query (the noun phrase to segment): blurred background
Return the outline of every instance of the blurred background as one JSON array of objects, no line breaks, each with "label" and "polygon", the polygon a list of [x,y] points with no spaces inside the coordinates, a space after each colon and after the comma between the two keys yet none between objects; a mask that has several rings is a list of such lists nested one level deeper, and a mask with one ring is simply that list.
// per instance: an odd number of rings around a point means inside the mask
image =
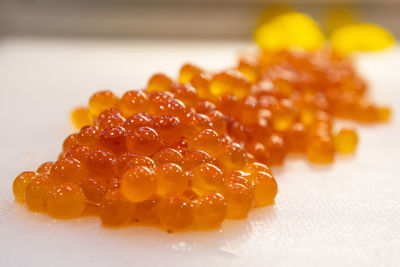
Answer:
[{"label": "blurred background", "polygon": [[314,18],[321,23],[322,27],[328,32],[332,26],[331,17],[335,14],[343,20],[353,19],[375,23],[380,25],[392,32],[396,36],[400,36],[400,24],[398,19],[400,12],[400,0],[288,0],[284,1],[274,0],[204,0],[200,1],[192,0],[0,0],[0,37],[11,36],[42,36],[126,38],[208,39],[224,39],[241,40],[250,39],[254,30],[264,19],[270,15],[271,10],[292,9],[310,14]]}]

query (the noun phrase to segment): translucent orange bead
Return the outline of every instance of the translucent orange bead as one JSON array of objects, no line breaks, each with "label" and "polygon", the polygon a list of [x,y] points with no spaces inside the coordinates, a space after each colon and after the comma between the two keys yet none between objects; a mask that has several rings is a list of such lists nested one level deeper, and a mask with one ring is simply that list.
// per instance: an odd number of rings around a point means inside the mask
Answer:
[{"label": "translucent orange bead", "polygon": [[339,152],[340,153],[350,153],[354,152],[358,142],[358,138],[357,134],[354,129],[342,128],[338,133],[334,135],[334,143],[335,151]]},{"label": "translucent orange bead", "polygon": [[154,154],[162,148],[162,144],[159,136],[157,132],[153,128],[147,127],[141,127],[134,130],[128,135],[126,139],[126,143],[127,147],[130,152],[136,153],[148,156],[150,156]]},{"label": "translucent orange bead", "polygon": [[286,77],[281,77],[277,76],[279,77],[273,77],[273,83],[276,88],[285,96],[290,96],[292,93],[293,95],[294,87],[293,81],[288,80]]},{"label": "translucent orange bead", "polygon": [[89,109],[85,107],[77,107],[79,108],[75,108],[71,113],[71,119],[74,126],[79,129],[83,127],[84,126],[92,124],[92,118]]},{"label": "translucent orange bead", "polygon": [[291,127],[286,133],[285,138],[287,144],[287,148],[290,152],[299,153],[304,153],[307,145],[307,132],[302,123],[294,123]]},{"label": "translucent orange bead", "polygon": [[182,166],[184,160],[182,155],[178,150],[170,148],[165,148],[156,153],[153,157],[155,164],[160,165],[161,165],[165,163],[174,163],[179,165]]},{"label": "translucent orange bead", "polygon": [[211,77],[209,74],[205,73],[201,73],[194,76],[191,81],[192,86],[196,89],[197,93],[200,98],[206,98],[210,96],[210,83]]},{"label": "translucent orange bead", "polygon": [[65,157],[66,158],[72,158],[78,160],[81,164],[86,165],[87,160],[89,153],[89,148],[87,147],[78,145],[71,148],[66,152]]},{"label": "translucent orange bead", "polygon": [[279,102],[279,106],[273,113],[272,119],[273,123],[274,129],[278,131],[284,131],[290,128],[293,124],[296,117],[296,116],[293,103],[288,99],[284,99]]},{"label": "translucent orange bead", "polygon": [[332,114],[337,117],[344,118],[351,118],[353,113],[356,109],[356,102],[351,96],[350,98],[343,96],[338,96],[338,92],[334,92],[335,97],[331,97],[332,107]]},{"label": "translucent orange bead", "polygon": [[116,189],[120,189],[120,187],[121,181],[119,177],[116,177],[106,180],[107,184],[107,191],[112,191]]},{"label": "translucent orange bead", "polygon": [[157,176],[155,175],[154,171],[147,167],[143,166],[138,166],[128,170],[123,174],[121,182],[121,193],[129,200],[133,202],[139,202],[144,201],[157,192],[158,182]]},{"label": "translucent orange bead", "polygon": [[161,198],[157,195],[153,195],[147,200],[141,202],[135,203],[134,208],[132,219],[137,222],[145,223],[150,224],[158,223],[157,211],[157,207],[160,202]]},{"label": "translucent orange bead", "polygon": [[253,174],[257,172],[264,172],[272,175],[272,171],[271,170],[267,165],[257,162],[253,162],[248,164],[247,164],[245,168],[244,167],[244,171],[249,172],[247,173]]},{"label": "translucent orange bead", "polygon": [[123,125],[124,128],[128,131],[132,131],[140,127],[153,127],[153,124],[152,119],[149,114],[143,113],[139,113],[127,118]]},{"label": "translucent orange bead", "polygon": [[156,115],[160,116],[165,115],[170,116],[177,117],[181,119],[185,118],[187,111],[185,104],[181,101],[177,99],[170,99],[156,106],[155,113]]},{"label": "translucent orange bead", "polygon": [[316,136],[310,140],[310,143],[308,144],[306,154],[308,158],[311,162],[323,164],[329,163],[333,162],[334,158],[334,146],[332,138],[331,138],[327,136]]},{"label": "translucent orange bead", "polygon": [[185,104],[186,107],[192,107],[194,108],[199,100],[196,90],[190,85],[187,85],[179,84],[174,86],[170,91],[174,94],[175,98],[181,101]]},{"label": "translucent orange bead", "polygon": [[274,178],[270,173],[262,172],[256,172],[251,175],[254,189],[254,200],[255,206],[262,206],[269,205],[274,203],[275,196],[277,195],[278,189],[277,184]]},{"label": "translucent orange bead", "polygon": [[202,163],[202,164],[194,168],[192,172],[193,174],[192,188],[196,193],[200,194],[200,195],[211,191],[218,192],[223,192],[225,185],[225,179],[223,175],[221,170],[216,166],[212,164],[206,163]]},{"label": "translucent orange bead", "polygon": [[85,197],[81,189],[77,184],[73,183],[68,183],[64,184],[56,184],[50,187],[48,192],[47,199],[47,210],[50,216],[57,218],[61,218],[66,219],[70,218],[77,217],[83,213],[85,209]]},{"label": "translucent orange bead", "polygon": [[98,124],[97,124],[99,129],[105,129],[113,127],[122,126],[124,125],[126,120],[125,119],[123,116],[118,113],[119,114],[111,114],[107,116],[102,120],[98,120]]},{"label": "translucent orange bead", "polygon": [[89,148],[94,148],[98,146],[99,142],[99,129],[98,131],[97,127],[91,126],[86,126],[82,128],[81,128],[78,134],[77,135],[77,140],[79,144],[85,146]]},{"label": "translucent orange bead", "polygon": [[123,225],[129,222],[131,218],[133,209],[133,204],[124,197],[119,190],[113,190],[106,193],[102,198],[100,202],[100,210],[99,215],[101,220],[104,225],[111,226],[116,226]]},{"label": "translucent orange bead", "polygon": [[239,72],[241,72],[246,78],[249,82],[253,83],[257,81],[259,79],[260,71],[257,60],[250,57],[248,58],[241,58],[240,60],[237,68]]},{"label": "translucent orange bead", "polygon": [[130,90],[132,91],[127,91],[122,97],[117,106],[121,113],[124,117],[129,117],[141,112],[145,111],[148,105],[148,97],[145,92],[141,91],[136,91]]},{"label": "translucent orange bead", "polygon": [[62,147],[64,152],[68,151],[70,148],[76,145],[79,145],[78,138],[77,139],[78,134],[75,133],[70,135],[64,140]]},{"label": "translucent orange bead", "polygon": [[192,201],[198,199],[199,195],[195,193],[192,189],[186,189],[182,194],[186,197]]},{"label": "translucent orange bead", "polygon": [[125,151],[126,151],[126,140],[127,132],[124,127],[118,126],[117,127],[113,127],[105,129],[104,130],[100,132],[100,144],[107,149],[108,149],[116,153],[121,153]]},{"label": "translucent orange bead", "polygon": [[231,93],[239,98],[243,98],[249,96],[251,92],[250,84],[239,71],[230,70],[214,75],[210,82],[210,93],[216,96],[220,96],[226,94]]},{"label": "translucent orange bead", "polygon": [[331,129],[332,125],[332,119],[331,115],[324,111],[319,110],[316,114],[316,119],[313,125],[312,126],[318,125],[317,126],[321,125],[326,127],[330,129]]},{"label": "translucent orange bead", "polygon": [[316,118],[316,108],[313,106],[308,106],[304,105],[300,110],[300,119],[302,124],[307,127],[311,126],[314,122]]},{"label": "translucent orange bead", "polygon": [[243,171],[237,170],[232,170],[234,171],[229,171],[224,174],[225,176],[225,181],[227,185],[234,183],[238,183],[250,188],[252,187],[252,185],[249,180],[250,174]]},{"label": "translucent orange bead", "polygon": [[147,90],[149,92],[160,92],[169,91],[173,85],[173,83],[171,79],[167,76],[163,74],[159,73],[157,73],[152,76],[148,82],[146,91]]},{"label": "translucent orange bead", "polygon": [[244,167],[247,163],[247,156],[246,152],[239,144],[235,143],[231,143],[223,146],[219,152],[218,157],[217,157],[224,169],[240,169]]},{"label": "translucent orange bead", "polygon": [[228,123],[228,133],[231,139],[236,141],[239,142],[243,142],[245,143],[249,141],[249,136],[252,134],[249,134],[249,128],[235,120],[230,120]]},{"label": "translucent orange bead", "polygon": [[194,149],[188,149],[185,154],[184,156],[185,166],[186,169],[190,170],[199,165],[203,163],[212,163],[212,159],[211,159],[210,155],[203,151]]},{"label": "translucent orange bead", "polygon": [[279,108],[279,102],[278,98],[275,94],[269,95],[271,94],[261,94],[260,98],[259,96],[258,98],[259,104],[261,108],[271,110],[275,110]]},{"label": "translucent orange bead", "polygon": [[154,127],[157,132],[161,138],[169,144],[172,144],[177,142],[181,139],[182,135],[182,127],[181,122],[177,117],[171,116],[159,116],[154,119]]},{"label": "translucent orange bead", "polygon": [[210,119],[214,130],[220,135],[225,135],[227,131],[227,123],[226,119],[223,114],[219,111],[218,110],[214,110],[207,113],[207,114]]},{"label": "translucent orange bead", "polygon": [[149,100],[149,105],[146,111],[150,114],[154,116],[161,105],[166,105],[166,102],[172,99],[174,99],[174,95],[171,92],[167,91],[168,92],[149,92],[147,93]]},{"label": "translucent orange bead", "polygon": [[259,123],[258,108],[258,102],[256,98],[251,96],[246,98],[241,102],[240,113],[240,122],[246,125],[254,125]]},{"label": "translucent orange bead", "polygon": [[250,210],[253,206],[254,200],[254,191],[249,188],[241,184],[235,183],[228,185],[226,192],[224,195],[226,200],[228,204],[227,209],[227,218],[232,219],[236,219],[245,218]]},{"label": "translucent orange bead", "polygon": [[114,177],[117,173],[116,166],[117,161],[115,155],[110,151],[103,149],[95,149],[97,150],[90,151],[88,155],[86,165],[90,175],[95,176],[101,177],[106,179],[110,179]]},{"label": "translucent orange bead", "polygon": [[27,171],[28,172],[23,172],[16,177],[13,183],[13,192],[16,200],[20,202],[24,202],[25,198],[25,192],[26,188],[31,181],[32,179],[36,178],[37,174],[35,172]]},{"label": "translucent orange bead", "polygon": [[100,201],[106,192],[107,190],[107,186],[104,180],[98,178],[94,178],[88,177],[82,181],[80,185],[82,189],[86,199],[87,203],[95,205],[99,205]]},{"label": "translucent orange bead", "polygon": [[179,141],[171,145],[171,149],[172,148],[180,152],[182,155],[186,153],[186,152],[189,148],[187,142],[187,140],[183,138],[182,137]]},{"label": "translucent orange bead", "polygon": [[331,124],[329,122],[325,122],[317,121],[312,125],[313,126],[309,128],[308,133],[309,136],[307,137],[314,136],[325,136],[329,138],[331,138],[331,134],[332,128]]},{"label": "translucent orange bead", "polygon": [[375,122],[379,121],[379,112],[378,107],[377,107],[371,103],[365,100],[362,100],[357,103],[356,104],[353,113],[355,113],[356,114],[352,116],[354,116],[356,120],[363,122],[372,123],[370,122]]},{"label": "translucent orange bead", "polygon": [[190,200],[181,194],[172,193],[163,197],[157,207],[157,213],[159,221],[161,226],[168,231],[179,230],[186,228],[192,225],[193,221],[193,208]]},{"label": "translucent orange bead", "polygon": [[227,202],[221,194],[217,193],[210,192],[203,195],[199,198],[195,204],[194,209],[194,216],[196,225],[201,228],[215,228],[220,226],[226,216],[227,210]]},{"label": "translucent orange bead", "polygon": [[175,192],[182,192],[189,186],[189,182],[187,178],[184,174],[182,168],[178,165],[174,163],[165,163],[158,166],[156,170],[156,174],[158,178],[158,195],[164,195],[168,193]]},{"label": "translucent orange bead", "polygon": [[87,171],[85,167],[77,160],[72,158],[65,158],[55,162],[52,167],[49,175],[52,181],[59,183],[67,183],[69,182],[78,183],[87,176]]},{"label": "translucent orange bead", "polygon": [[49,174],[50,172],[50,170],[54,163],[52,162],[46,162],[44,163],[38,167],[38,168],[36,172],[38,174]]},{"label": "translucent orange bead", "polygon": [[124,124],[125,120],[124,118],[119,111],[115,108],[109,108],[100,113],[94,120],[93,125],[99,128],[103,129],[114,126],[121,126]]},{"label": "translucent orange bead", "polygon": [[196,101],[196,103],[194,107],[193,107],[196,111],[198,113],[206,114],[212,111],[215,111],[216,109],[216,105],[212,102],[205,100],[198,100],[200,101]]},{"label": "translucent orange bead", "polygon": [[128,152],[129,153],[124,153],[119,156],[117,160],[117,165],[118,171],[121,175],[122,174],[129,169],[130,169],[137,166],[145,166],[153,170],[156,168],[154,161],[151,158]]},{"label": "translucent orange bead", "polygon": [[248,153],[247,157],[249,157],[249,154],[254,157],[254,158],[257,162],[261,162],[266,163],[268,160],[269,154],[264,144],[263,144],[259,142],[253,142],[246,145],[246,150],[247,148]]},{"label": "translucent orange bead", "polygon": [[284,140],[280,134],[272,134],[267,140],[266,145],[266,149],[269,153],[267,161],[269,165],[281,165],[283,162],[287,153],[285,145]]},{"label": "translucent orange bead", "polygon": [[165,103],[169,100],[174,99],[174,94],[169,91],[161,92],[157,91],[155,92],[147,92],[150,104],[160,105],[161,104]]},{"label": "translucent orange bead", "polygon": [[89,101],[89,109],[91,114],[95,116],[99,116],[101,112],[109,108],[114,108],[119,100],[119,99],[115,94],[108,90],[104,90],[106,91],[99,91],[92,95]]},{"label": "translucent orange bead", "polygon": [[220,148],[221,143],[219,135],[214,130],[210,129],[205,129],[197,134],[193,139],[188,139],[188,143],[192,148],[200,150],[200,149],[205,151],[206,152],[210,155],[216,155]]},{"label": "translucent orange bead", "polygon": [[225,94],[227,95],[223,95],[216,100],[217,107],[219,111],[220,111],[224,114],[230,116],[234,118],[239,118],[241,110],[240,109],[240,102],[238,98],[234,95],[230,94]]},{"label": "translucent orange bead", "polygon": [[102,111],[99,115],[94,118],[94,125],[98,126],[99,123],[103,120],[110,116],[115,115],[121,115],[120,111],[117,108],[113,107],[111,108],[109,108]]},{"label": "translucent orange bead", "polygon": [[188,63],[182,66],[179,72],[179,83],[184,84],[189,83],[192,81],[193,77],[201,73],[202,71],[200,68],[192,64]]},{"label": "translucent orange bead", "polygon": [[121,169],[122,170],[127,166],[129,161],[138,156],[140,155],[133,153],[129,152],[125,152],[121,154],[117,157],[117,168],[119,173],[121,173]]},{"label": "translucent orange bead", "polygon": [[52,184],[48,176],[49,175],[39,175],[39,176],[31,180],[31,181],[26,188],[25,193],[25,201],[30,210],[41,212],[46,211],[47,201],[48,192],[49,188]]},{"label": "translucent orange bead", "polygon": [[212,123],[209,117],[206,115],[198,113],[192,113],[192,112],[187,114],[187,116],[184,121],[184,127],[183,131],[186,138],[192,138],[196,135],[203,130],[207,129],[212,128]]},{"label": "translucent orange bead", "polygon": [[391,115],[391,109],[387,107],[381,107],[379,108],[378,109],[378,117],[380,121],[385,122],[383,121],[388,121],[390,119]]}]

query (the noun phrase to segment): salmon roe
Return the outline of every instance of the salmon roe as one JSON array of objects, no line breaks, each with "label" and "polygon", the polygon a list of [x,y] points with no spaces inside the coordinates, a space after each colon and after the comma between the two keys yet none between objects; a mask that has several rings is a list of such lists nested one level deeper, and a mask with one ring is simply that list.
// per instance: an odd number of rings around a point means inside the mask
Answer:
[{"label": "salmon roe", "polygon": [[341,129],[338,133],[334,135],[334,142],[335,150],[340,153],[350,153],[354,152],[358,142],[358,137],[356,133],[353,129],[349,129],[345,128]]},{"label": "salmon roe", "polygon": [[34,172],[24,172],[15,178],[13,185],[15,200],[26,203],[32,211],[46,212],[55,218],[70,218],[82,215],[87,208],[92,206],[104,225],[117,226],[139,222],[157,225],[168,231],[175,231],[190,228],[206,229],[219,227],[224,220],[245,218],[253,207],[272,205],[278,192],[278,186],[271,170],[272,165],[282,165],[288,153],[304,154],[311,162],[324,164],[333,162],[337,153],[352,153],[356,148],[358,140],[356,130],[345,128],[333,134],[333,118],[343,118],[370,123],[389,120],[390,109],[374,105],[366,99],[367,87],[348,58],[338,55],[330,49],[324,48],[316,51],[290,50],[263,51],[240,59],[236,67],[216,73],[210,73],[195,65],[187,64],[180,69],[178,80],[174,80],[160,73],[151,77],[145,90],[131,90],[119,97],[110,91],[98,91],[90,99],[87,107],[79,107],[72,112],[71,118],[78,131],[70,135],[64,140],[60,157],[57,161],[44,163]]},{"label": "salmon roe", "polygon": [[96,93],[90,98],[89,103],[89,109],[90,113],[94,116],[97,116],[106,109],[114,107],[118,102],[119,100],[117,96],[112,92],[108,90],[104,91],[100,91]]},{"label": "salmon roe", "polygon": [[170,193],[163,197],[158,205],[157,210],[157,215],[161,226],[168,231],[184,229],[192,225],[193,221],[193,206],[191,202],[188,198],[183,195],[176,193]]},{"label": "salmon roe", "polygon": [[25,201],[27,205],[32,211],[36,211],[41,212],[46,211],[47,203],[47,196],[49,188],[52,184],[52,183],[49,178],[48,175],[44,174],[45,175],[40,175],[31,181],[30,182],[27,186],[25,190]]},{"label": "salmon roe", "polygon": [[53,217],[58,218],[65,218],[65,219],[79,216],[84,212],[85,208],[85,197],[83,192],[81,188],[78,184],[74,183],[64,183],[60,184],[56,184],[49,187],[47,197],[47,210],[49,214]]}]

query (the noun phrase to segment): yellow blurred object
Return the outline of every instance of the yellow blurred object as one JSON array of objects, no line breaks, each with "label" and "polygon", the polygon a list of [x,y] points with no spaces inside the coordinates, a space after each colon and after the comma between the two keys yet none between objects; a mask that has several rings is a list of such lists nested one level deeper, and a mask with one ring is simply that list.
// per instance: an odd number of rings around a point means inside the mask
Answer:
[{"label": "yellow blurred object", "polygon": [[331,44],[333,49],[337,52],[343,55],[350,53],[354,51],[377,51],[385,49],[389,47],[395,43],[395,39],[392,34],[383,28],[373,24],[363,24],[352,24],[341,27],[334,31],[331,36]]},{"label": "yellow blurred object", "polygon": [[262,49],[274,51],[299,47],[308,50],[315,50],[319,48],[323,45],[325,38],[317,23],[308,16],[304,14],[296,12],[290,12],[279,16],[278,16],[269,22],[262,25],[256,30],[254,37],[255,41]]},{"label": "yellow blurred object", "polygon": [[334,135],[334,142],[335,150],[340,153],[344,154],[353,153],[355,150],[358,143],[358,136],[355,130],[353,129],[343,128],[345,129],[341,129],[338,133]]},{"label": "yellow blurred object", "polygon": [[71,119],[74,126],[75,127],[78,129],[79,129],[85,126],[90,125],[93,123],[93,119],[91,116],[89,109],[85,107],[76,107],[71,113]]}]

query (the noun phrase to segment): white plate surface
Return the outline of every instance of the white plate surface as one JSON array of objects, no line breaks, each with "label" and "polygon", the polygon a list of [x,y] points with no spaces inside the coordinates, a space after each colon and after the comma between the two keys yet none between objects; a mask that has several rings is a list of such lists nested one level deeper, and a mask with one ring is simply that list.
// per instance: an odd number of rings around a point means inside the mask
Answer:
[{"label": "white plate surface", "polygon": [[54,159],[60,150],[62,140],[71,130],[67,114],[73,106],[84,103],[94,91],[105,88],[121,93],[129,89],[142,88],[152,73],[161,71],[176,77],[180,64],[190,61],[214,70],[233,65],[238,52],[252,46],[246,43],[135,41],[66,40],[32,39],[0,39],[0,266],[223,266],[244,266],[400,266],[400,122],[396,112],[400,102],[400,52],[397,48],[383,53],[364,55],[357,60],[360,69],[370,82],[372,94],[380,103],[389,103],[395,110],[391,123],[371,126],[358,125],[360,140],[357,155],[350,157],[338,157],[333,166],[313,167],[302,159],[289,159],[283,168],[275,172],[280,189],[275,206],[253,210],[247,220],[226,221],[221,230],[208,232],[188,232],[169,234],[150,227],[129,227],[121,229],[105,229],[96,218],[82,218],[65,221],[54,220],[45,215],[31,213],[25,207],[14,202],[11,190],[12,179],[21,171],[36,169],[40,163]]}]

